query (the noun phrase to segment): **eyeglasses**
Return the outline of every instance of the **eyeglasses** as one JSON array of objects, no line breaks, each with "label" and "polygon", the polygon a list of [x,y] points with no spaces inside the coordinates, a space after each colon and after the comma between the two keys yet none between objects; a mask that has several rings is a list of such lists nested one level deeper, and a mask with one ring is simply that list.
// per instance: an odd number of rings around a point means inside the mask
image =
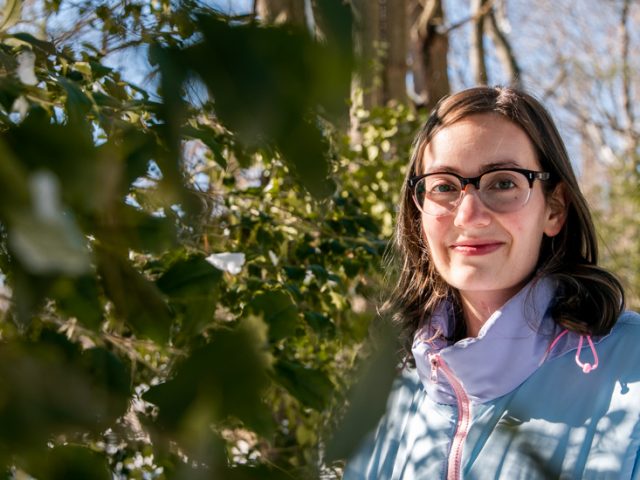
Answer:
[{"label": "eyeglasses", "polygon": [[497,213],[506,213],[515,211],[523,207],[529,200],[535,179],[543,181],[549,180],[550,176],[549,172],[540,172],[516,168],[502,168],[487,171],[477,177],[463,177],[454,173],[432,173],[411,177],[408,183],[412,191],[415,204],[421,212],[435,217],[447,215],[453,212],[461,202],[467,185],[471,184],[475,186],[479,198],[486,207]]}]

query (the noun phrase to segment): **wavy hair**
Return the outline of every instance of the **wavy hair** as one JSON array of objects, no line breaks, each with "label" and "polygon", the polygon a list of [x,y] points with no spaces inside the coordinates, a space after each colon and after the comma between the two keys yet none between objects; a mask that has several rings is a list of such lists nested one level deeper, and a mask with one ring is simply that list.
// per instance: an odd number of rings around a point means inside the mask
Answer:
[{"label": "wavy hair", "polygon": [[[403,186],[393,243],[388,263],[395,279],[394,284],[380,311],[384,317],[390,318],[400,327],[402,349],[406,359],[412,364],[411,346],[416,329],[422,321],[429,321],[433,311],[444,299],[452,299],[459,311],[458,293],[437,272],[421,232],[421,215],[414,203],[408,183],[409,178],[418,174],[417,168],[427,145],[440,130],[470,115],[485,113],[499,114],[517,125],[527,134],[533,145],[542,169],[551,173],[550,181],[541,183],[547,200],[558,184],[563,184],[566,201],[567,216],[563,227],[556,237],[543,237],[538,263],[533,278],[552,277],[558,281],[559,289],[551,313],[555,322],[563,327],[580,334],[601,335],[609,332],[624,308],[624,292],[621,284],[613,275],[598,266],[598,248],[595,230],[588,205],[580,190],[564,144],[550,115],[540,102],[525,92],[509,87],[476,87],[442,98],[414,140],[409,168]],[[465,330],[461,315],[456,315],[455,339],[461,338]]]}]

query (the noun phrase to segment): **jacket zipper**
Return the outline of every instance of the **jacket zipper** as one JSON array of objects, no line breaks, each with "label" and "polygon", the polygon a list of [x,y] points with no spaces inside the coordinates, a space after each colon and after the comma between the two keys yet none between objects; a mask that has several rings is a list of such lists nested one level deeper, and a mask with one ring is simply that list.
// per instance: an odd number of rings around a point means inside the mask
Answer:
[{"label": "jacket zipper", "polygon": [[461,465],[464,442],[470,429],[470,401],[462,385],[443,359],[437,354],[430,354],[429,357],[431,364],[431,381],[436,382],[439,367],[443,371],[453,390],[456,397],[458,410],[458,419],[454,436],[452,441],[448,459],[447,472],[447,480],[460,480],[461,476]]}]

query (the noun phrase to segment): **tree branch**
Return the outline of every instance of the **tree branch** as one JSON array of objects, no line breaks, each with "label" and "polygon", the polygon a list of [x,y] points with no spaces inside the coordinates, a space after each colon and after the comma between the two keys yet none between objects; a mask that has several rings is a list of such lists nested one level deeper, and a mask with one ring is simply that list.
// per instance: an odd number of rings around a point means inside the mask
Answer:
[{"label": "tree branch", "polygon": [[485,18],[485,27],[493,42],[496,48],[496,52],[501,64],[509,78],[509,83],[514,86],[522,87],[521,71],[516,59],[512,48],[505,34],[499,26],[496,18],[494,9],[491,7]]}]

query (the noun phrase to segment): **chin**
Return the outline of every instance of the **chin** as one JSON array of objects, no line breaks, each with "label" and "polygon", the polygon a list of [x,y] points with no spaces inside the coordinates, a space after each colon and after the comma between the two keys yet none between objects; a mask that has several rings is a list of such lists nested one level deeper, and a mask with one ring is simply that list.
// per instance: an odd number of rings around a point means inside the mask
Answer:
[{"label": "chin", "polygon": [[463,291],[487,292],[504,291],[513,291],[514,294],[526,284],[526,279],[521,280],[515,279],[499,279],[494,272],[493,274],[454,275],[450,278],[443,277],[447,283],[458,290]]}]

